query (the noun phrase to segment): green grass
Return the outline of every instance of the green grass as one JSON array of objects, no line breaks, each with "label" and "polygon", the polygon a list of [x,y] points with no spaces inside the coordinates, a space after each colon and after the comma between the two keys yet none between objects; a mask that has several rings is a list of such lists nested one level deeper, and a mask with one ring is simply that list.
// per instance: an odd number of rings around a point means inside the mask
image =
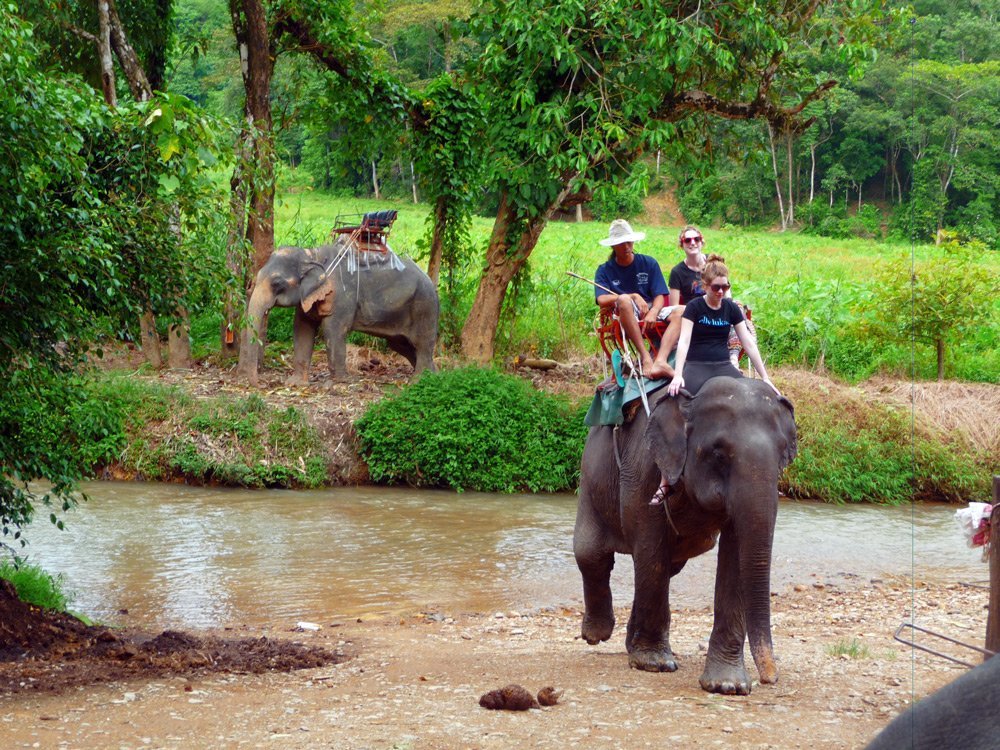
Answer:
[{"label": "green grass", "polygon": [[113,463],[127,474],[150,480],[166,480],[179,476],[190,482],[249,487],[320,487],[329,482],[325,452],[318,432],[309,424],[305,414],[296,408],[276,409],[268,406],[261,397],[194,399],[179,389],[137,379],[121,373],[105,373],[88,385],[88,404],[101,411],[111,423],[102,442],[122,446],[113,456],[104,451],[94,468]]},{"label": "green grass", "polygon": [[10,562],[0,562],[0,579],[11,581],[20,599],[25,602],[45,609],[59,611],[66,611],[68,600],[67,594],[63,590],[63,576],[54,577],[36,565],[23,563],[16,566]]},{"label": "green grass", "polygon": [[[930,346],[872,339],[860,323],[872,298],[877,308],[879,290],[874,286],[875,273],[888,265],[907,275],[912,261],[926,261],[944,251],[931,245],[914,245],[859,239],[833,239],[790,232],[705,228],[706,251],[723,255],[730,267],[735,296],[752,307],[763,355],[769,363],[825,368],[853,382],[879,372],[909,377],[912,358],[917,378],[928,379],[935,377],[935,354]],[[497,334],[497,354],[501,358],[524,352],[559,359],[589,355],[597,351],[592,326],[596,311],[592,285],[567,276],[569,270],[591,279],[598,265],[608,258],[608,250],[597,243],[607,232],[606,222],[553,222],[545,230],[529,261],[529,274],[511,293],[517,294],[517,303]],[[327,237],[337,215],[392,207],[400,213],[389,240],[396,251],[416,257],[425,232],[429,206],[404,201],[347,199],[306,191],[285,196],[275,211],[278,243],[321,241]],[[1000,382],[1000,294],[982,301],[981,324],[949,352],[947,376],[984,382]],[[473,302],[482,257],[492,226],[492,219],[476,216],[470,236],[479,253],[457,278],[456,328]],[[637,220],[632,224],[648,235],[637,249],[658,259],[665,273],[683,257],[676,243],[680,227],[654,227]],[[1000,278],[1000,254],[986,251],[975,261]],[[454,331],[443,331],[445,340],[454,341]],[[282,340],[280,328],[268,338]]]},{"label": "green grass", "polygon": [[856,639],[841,639],[836,642],[826,647],[826,653],[829,657],[837,658],[844,656],[850,659],[855,660],[869,659],[873,658],[873,654],[869,647]]}]

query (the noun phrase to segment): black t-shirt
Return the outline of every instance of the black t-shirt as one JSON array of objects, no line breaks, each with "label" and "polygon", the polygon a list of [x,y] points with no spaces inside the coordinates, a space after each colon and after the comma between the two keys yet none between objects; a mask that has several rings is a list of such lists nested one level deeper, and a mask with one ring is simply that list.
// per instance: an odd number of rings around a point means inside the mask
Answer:
[{"label": "black t-shirt", "polygon": [[713,310],[708,304],[704,296],[693,299],[685,308],[683,318],[693,321],[693,328],[687,357],[687,361],[708,362],[726,361],[729,359],[728,342],[730,327],[744,321],[743,313],[731,298],[723,298],[720,310]]},{"label": "black t-shirt", "polygon": [[701,272],[692,270],[682,261],[671,269],[668,283],[669,289],[678,289],[680,293],[680,303],[686,305],[693,299],[704,294],[700,284],[701,280]]}]

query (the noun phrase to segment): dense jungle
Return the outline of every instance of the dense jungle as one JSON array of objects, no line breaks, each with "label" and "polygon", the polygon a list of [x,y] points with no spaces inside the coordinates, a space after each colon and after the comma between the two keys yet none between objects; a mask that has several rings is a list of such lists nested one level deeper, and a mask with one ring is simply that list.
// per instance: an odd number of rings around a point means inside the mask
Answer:
[{"label": "dense jungle", "polygon": [[[810,572],[771,593],[782,680],[738,700],[700,692],[691,668],[706,657],[712,598],[681,605],[674,637],[682,669],[671,677],[628,670],[619,638],[587,650],[579,636],[580,607],[566,602],[532,611],[468,612],[446,607],[307,623],[234,624],[204,632],[156,631],[126,610],[112,623],[77,619],[56,577],[32,565],[32,529],[70,526],[89,509],[80,482],[160,482],[209,487],[306,490],[371,485],[453,492],[455,504],[483,494],[575,493],[594,388],[612,373],[600,345],[592,280],[612,219],[625,218],[646,237],[636,246],[667,270],[683,257],[677,235],[693,224],[732,270],[733,295],[751,308],[759,346],[777,387],[794,403],[799,452],[778,483],[787,501],[894,506],[919,502],[949,513],[973,501],[990,502],[992,474],[1000,473],[1000,202],[995,195],[1000,154],[1000,5],[988,2],[581,3],[293,0],[43,0],[0,8],[4,89],[0,93],[0,381],[0,734],[14,746],[257,746],[277,740],[294,747],[601,747],[718,742],[744,747],[862,747],[898,712],[952,680],[960,670],[901,649],[890,633],[902,618],[977,641],[986,617],[982,592],[937,577],[842,579],[843,571]],[[296,349],[297,313],[281,302],[261,319],[252,302],[259,270],[280,261],[280,246],[316,248],[369,220],[375,211],[392,214],[377,237],[425,272],[439,305],[431,372],[417,372],[388,334],[346,329],[346,373],[328,370],[340,345],[329,331],[304,358]],[[479,708],[480,694],[517,682],[563,691],[557,704],[516,716]]]}]

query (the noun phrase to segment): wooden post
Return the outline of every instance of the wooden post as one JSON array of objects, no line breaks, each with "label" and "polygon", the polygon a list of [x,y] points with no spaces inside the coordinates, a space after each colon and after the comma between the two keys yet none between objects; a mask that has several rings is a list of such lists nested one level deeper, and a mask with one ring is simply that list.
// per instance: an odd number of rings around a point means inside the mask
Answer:
[{"label": "wooden post", "polygon": [[985,644],[985,648],[995,653],[1000,651],[1000,476],[993,476],[993,509],[991,515],[990,548],[989,552],[990,592]]}]

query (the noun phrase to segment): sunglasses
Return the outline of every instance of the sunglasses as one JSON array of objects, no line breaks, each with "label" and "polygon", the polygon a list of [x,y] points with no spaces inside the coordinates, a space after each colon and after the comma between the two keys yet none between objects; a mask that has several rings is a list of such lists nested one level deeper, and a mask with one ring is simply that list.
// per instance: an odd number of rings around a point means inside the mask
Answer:
[{"label": "sunglasses", "polygon": [[732,287],[729,283],[723,284],[714,284],[714,283],[709,286],[714,292],[719,293],[727,291]]},{"label": "sunglasses", "polygon": [[686,244],[691,244],[691,245],[699,243],[703,240],[701,236],[695,237],[684,237],[682,241]]}]

